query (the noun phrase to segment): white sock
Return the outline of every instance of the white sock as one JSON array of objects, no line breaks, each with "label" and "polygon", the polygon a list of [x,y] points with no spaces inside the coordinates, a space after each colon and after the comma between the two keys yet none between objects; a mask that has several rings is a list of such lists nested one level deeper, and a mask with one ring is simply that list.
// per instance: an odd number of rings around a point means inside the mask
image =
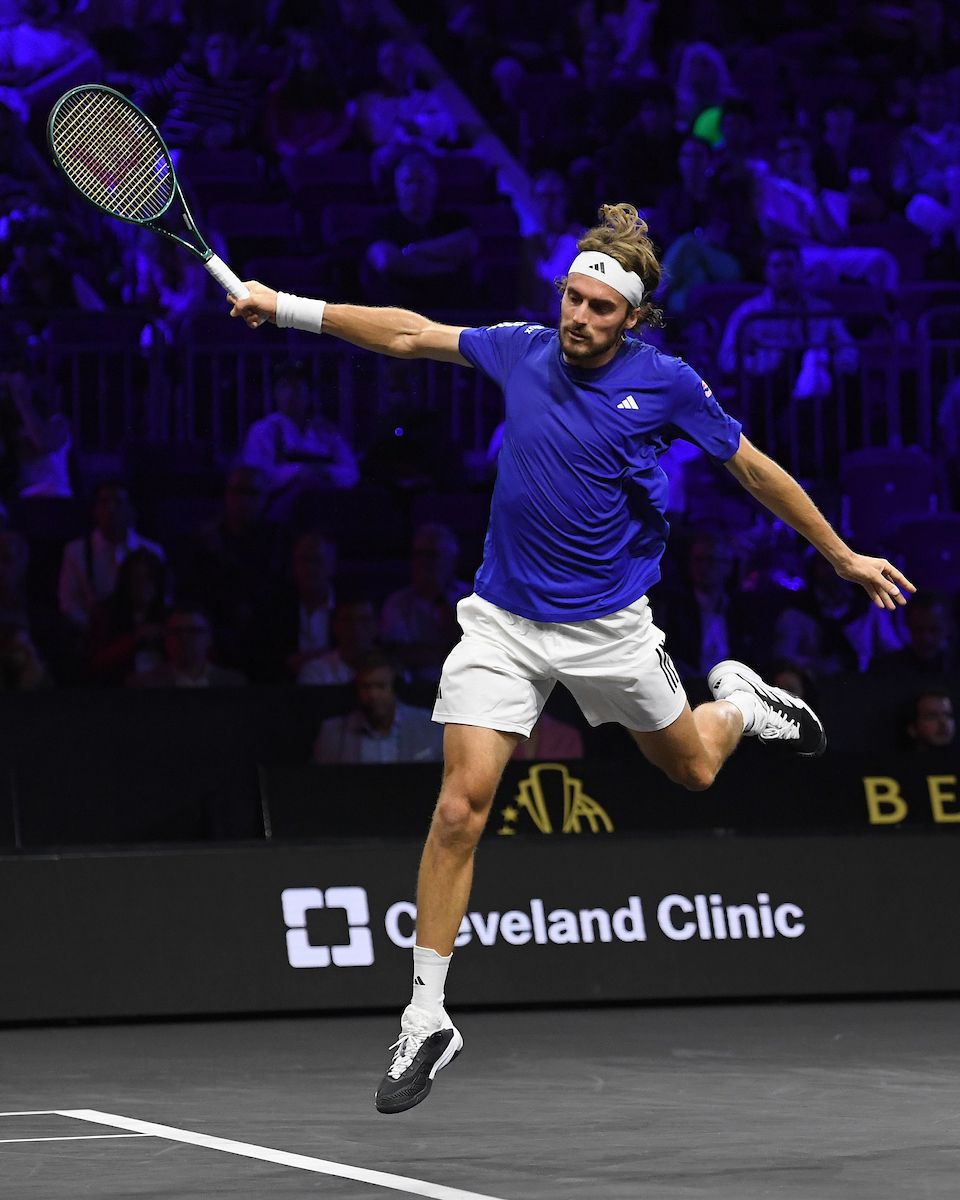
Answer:
[{"label": "white sock", "polygon": [[435,950],[414,945],[413,953],[413,990],[411,1003],[416,1007],[432,1012],[442,1009],[444,1001],[444,989],[447,972],[453,955],[440,956]]},{"label": "white sock", "polygon": [[743,732],[744,736],[750,735],[754,730],[758,708],[758,697],[752,692],[745,689],[737,690],[722,699],[734,705],[741,714],[743,721]]}]

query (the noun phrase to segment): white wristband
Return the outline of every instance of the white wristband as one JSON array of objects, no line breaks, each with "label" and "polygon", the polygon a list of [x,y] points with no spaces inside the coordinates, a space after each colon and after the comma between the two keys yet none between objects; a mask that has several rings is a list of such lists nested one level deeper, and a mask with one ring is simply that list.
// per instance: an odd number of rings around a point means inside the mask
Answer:
[{"label": "white wristband", "polygon": [[305,331],[321,334],[323,318],[326,301],[306,298],[280,291],[277,293],[276,312],[276,325],[280,328],[294,328]]}]

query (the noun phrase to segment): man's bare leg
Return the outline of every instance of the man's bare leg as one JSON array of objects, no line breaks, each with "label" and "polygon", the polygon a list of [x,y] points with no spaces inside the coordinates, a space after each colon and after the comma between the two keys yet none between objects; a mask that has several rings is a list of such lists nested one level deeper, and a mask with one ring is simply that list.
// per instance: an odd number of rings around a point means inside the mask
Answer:
[{"label": "man's bare leg", "polygon": [[473,874],[474,850],[485,826],[491,805],[504,768],[520,739],[519,735],[471,726],[447,724],[444,734],[444,774],[442,786],[420,863],[417,899],[417,945],[434,951],[441,956],[449,956],[468,902]]},{"label": "man's bare leg", "polygon": [[791,752],[803,757],[818,757],[826,748],[826,737],[821,720],[802,699],[782,689],[769,685],[753,670],[737,660],[724,660],[709,671],[707,682],[717,699],[699,706],[693,712],[687,704],[678,718],[666,729],[644,733],[632,731],[632,736],[645,756],[676,782],[692,790],[704,790],[712,784],[721,767],[744,735],[759,737],[768,746]]},{"label": "man's bare leg", "polygon": [[739,709],[729,701],[721,700],[702,704],[692,711],[688,703],[677,719],[666,728],[652,732],[630,731],[631,735],[647,759],[662,770],[674,781],[691,790],[704,790],[712,784],[723,764],[737,746],[743,735],[744,719]]},{"label": "man's bare leg", "polygon": [[418,887],[417,941],[414,950],[413,998],[402,1015],[400,1037],[393,1047],[395,1055],[376,1095],[376,1108],[383,1113],[400,1113],[421,1102],[429,1093],[436,1073],[455,1059],[464,1042],[443,1008],[445,978],[456,936],[467,905],[472,881],[474,851],[485,825],[500,777],[520,737],[478,727],[447,724],[444,736],[444,779],[421,860]]}]

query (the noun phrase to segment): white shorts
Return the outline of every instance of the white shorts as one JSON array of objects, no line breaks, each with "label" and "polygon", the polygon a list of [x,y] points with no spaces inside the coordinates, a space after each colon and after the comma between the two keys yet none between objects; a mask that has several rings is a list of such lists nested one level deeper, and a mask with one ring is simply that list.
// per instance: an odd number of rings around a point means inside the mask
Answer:
[{"label": "white shorts", "polygon": [[685,706],[686,696],[675,667],[663,647],[664,633],[654,625],[647,597],[606,617],[570,623],[536,622],[514,615],[473,594],[458,603],[457,616],[464,635],[444,663],[433,718],[436,722],[473,725],[529,736],[556,682],[562,682],[573,695],[591,726],[614,721],[640,733],[658,730],[675,722]]}]

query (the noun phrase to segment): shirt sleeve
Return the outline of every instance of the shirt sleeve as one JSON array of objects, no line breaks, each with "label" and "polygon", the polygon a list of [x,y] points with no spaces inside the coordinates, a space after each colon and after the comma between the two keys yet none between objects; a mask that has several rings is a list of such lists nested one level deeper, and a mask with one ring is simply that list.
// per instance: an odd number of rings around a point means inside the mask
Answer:
[{"label": "shirt sleeve", "polygon": [[504,386],[516,364],[529,350],[535,339],[535,335],[544,330],[545,326],[524,322],[505,322],[498,325],[463,329],[459,339],[459,351],[470,363],[498,385]]},{"label": "shirt sleeve", "polygon": [[739,450],[742,424],[725,412],[718,403],[706,382],[687,363],[679,362],[673,388],[674,401],[671,425],[677,434],[699,446],[718,464],[725,463]]}]

